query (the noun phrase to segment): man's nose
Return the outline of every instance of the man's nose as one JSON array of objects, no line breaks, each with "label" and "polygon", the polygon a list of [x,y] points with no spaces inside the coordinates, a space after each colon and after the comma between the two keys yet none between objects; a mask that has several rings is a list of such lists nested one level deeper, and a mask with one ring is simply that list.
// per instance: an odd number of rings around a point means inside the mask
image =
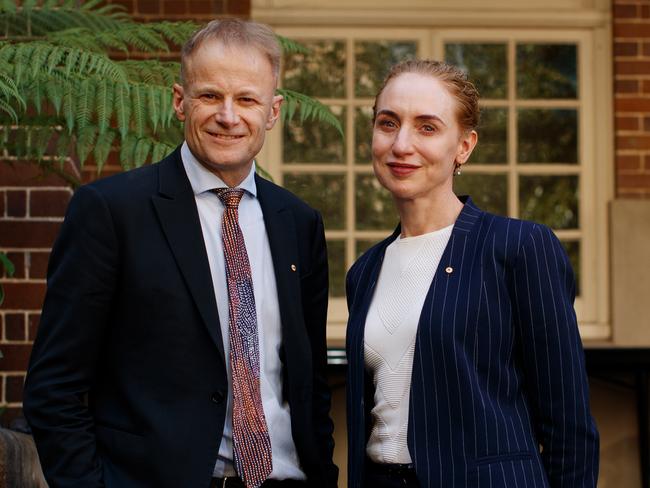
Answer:
[{"label": "man's nose", "polygon": [[219,107],[215,115],[217,122],[222,125],[228,127],[235,125],[239,122],[239,116],[236,110],[236,108],[232,100],[225,100]]}]

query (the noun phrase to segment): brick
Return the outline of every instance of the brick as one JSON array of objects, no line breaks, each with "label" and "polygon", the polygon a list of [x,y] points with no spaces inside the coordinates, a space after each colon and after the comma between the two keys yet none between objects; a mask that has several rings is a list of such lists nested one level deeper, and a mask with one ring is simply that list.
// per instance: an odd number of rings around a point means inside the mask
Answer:
[{"label": "brick", "polygon": [[0,221],[0,247],[27,247],[50,248],[54,242],[60,227],[60,222],[28,221]]},{"label": "brick", "polygon": [[19,283],[4,283],[5,299],[2,308],[9,310],[41,310],[46,288],[45,283]]},{"label": "brick", "polygon": [[[4,191],[0,191],[0,217],[1,217],[5,216],[5,212],[6,204],[5,205],[6,199],[6,192]],[[2,164],[1,161],[0,164]]]},{"label": "brick", "polygon": [[644,163],[644,168],[647,172],[648,171],[650,170],[650,155],[645,155],[643,159]]},{"label": "brick", "polygon": [[613,13],[615,19],[626,18],[636,18],[638,15],[637,5],[622,4],[624,5],[614,5]]},{"label": "brick", "polygon": [[27,322],[28,330],[28,340],[33,342],[35,340],[38,328],[40,321],[40,313],[29,313],[28,316],[28,324]]},{"label": "brick", "polygon": [[[647,198],[647,197],[646,192],[642,190],[624,189],[618,189],[616,196],[618,198],[639,200]],[[650,195],[650,190],[647,194]]]},{"label": "brick", "polygon": [[11,403],[18,403],[22,402],[24,381],[25,375],[11,375],[6,377],[5,396],[6,402]]},{"label": "brick", "polygon": [[5,339],[9,341],[23,341],[26,339],[25,332],[25,318],[24,314],[18,313],[6,313],[4,317],[5,329]]},{"label": "brick", "polygon": [[638,43],[634,42],[616,42],[614,45],[614,56],[636,56],[638,52]]},{"label": "brick", "polygon": [[637,155],[616,155],[616,166],[617,170],[641,170],[641,157]]},{"label": "brick", "polygon": [[213,14],[213,6],[211,0],[189,0],[188,5],[187,13],[193,16],[198,16],[202,15]]},{"label": "brick", "polygon": [[[617,112],[650,112],[650,98],[645,98],[636,97],[632,98],[616,98],[614,102],[615,110]],[[623,115],[618,113],[617,115]]]},{"label": "brick", "polygon": [[217,14],[225,14],[227,13],[226,0],[213,0],[213,5],[214,13]]},{"label": "brick", "polygon": [[626,79],[624,80],[615,80],[615,92],[620,94],[639,93],[639,81],[635,80]]},{"label": "brick", "polygon": [[156,0],[137,0],[137,12],[140,14],[146,14],[151,15],[156,14],[160,14],[160,3]]},{"label": "brick", "polygon": [[29,252],[29,258],[28,271],[30,279],[45,279],[47,272],[47,267],[49,259],[50,253],[48,252]]},{"label": "brick", "polygon": [[119,5],[123,7],[125,12],[132,13],[134,12],[134,1],[132,0],[111,0],[110,3],[113,4]]},{"label": "brick", "polygon": [[180,0],[166,0],[163,4],[163,9],[164,15],[186,15],[188,12],[187,2]]},{"label": "brick", "polygon": [[646,5],[641,5],[641,17],[644,18],[650,18],[650,6]]},{"label": "brick", "polygon": [[615,61],[615,73],[618,75],[639,75],[650,74],[650,61],[644,60],[642,61]]},{"label": "brick", "polygon": [[28,344],[1,344],[0,346],[3,354],[2,365],[2,371],[26,371],[31,352],[32,346]]},{"label": "brick", "polygon": [[7,207],[6,211],[8,217],[25,217],[27,214],[27,192],[22,190],[6,190]]},{"label": "brick", "polygon": [[615,122],[615,131],[634,131],[639,130],[640,125],[638,117],[633,117],[616,117]]},{"label": "brick", "polygon": [[634,189],[641,189],[650,191],[650,173],[642,173],[620,174],[620,172],[617,176],[617,185],[619,188]]},{"label": "brick", "polygon": [[15,267],[15,271],[13,277],[17,279],[22,279],[26,277],[25,268],[25,254],[21,252],[8,252],[7,256]]},{"label": "brick", "polygon": [[637,38],[650,37],[650,23],[641,23],[619,22],[614,22],[613,34],[615,38]]},{"label": "brick", "polygon": [[227,13],[233,15],[245,17],[249,17],[250,15],[251,7],[250,0],[227,0]]},{"label": "brick", "polygon": [[30,192],[30,217],[63,217],[72,193],[68,190],[34,190]]},{"label": "brick", "polygon": [[28,163],[23,163],[5,164],[3,161],[0,165],[0,180],[3,186],[57,186],[68,187],[67,183],[61,178],[53,174],[45,175],[36,164]]},{"label": "brick", "polygon": [[628,136],[620,136],[616,137],[616,149],[621,150],[629,149],[646,150],[650,150],[650,136],[630,135]]}]

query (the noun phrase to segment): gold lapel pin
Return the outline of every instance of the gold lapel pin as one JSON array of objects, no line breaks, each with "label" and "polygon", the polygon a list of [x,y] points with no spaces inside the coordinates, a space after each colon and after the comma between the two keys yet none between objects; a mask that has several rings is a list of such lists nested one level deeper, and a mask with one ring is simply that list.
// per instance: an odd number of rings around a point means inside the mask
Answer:
[{"label": "gold lapel pin", "polygon": [[445,268],[445,271],[447,274],[451,274],[453,272],[453,268],[449,266]]},{"label": "gold lapel pin", "polygon": [[294,272],[298,269],[297,268],[295,264],[291,264],[291,266],[290,267],[293,272]]}]

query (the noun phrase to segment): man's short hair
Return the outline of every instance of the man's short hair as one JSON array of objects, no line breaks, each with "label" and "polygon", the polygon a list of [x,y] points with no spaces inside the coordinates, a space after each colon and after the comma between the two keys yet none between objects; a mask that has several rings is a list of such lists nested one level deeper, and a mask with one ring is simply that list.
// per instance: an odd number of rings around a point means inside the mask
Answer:
[{"label": "man's short hair", "polygon": [[277,82],[280,68],[281,47],[275,34],[268,25],[240,19],[213,20],[196,32],[192,36],[183,46],[181,52],[181,65],[180,80],[183,85],[186,81],[187,62],[195,51],[205,42],[210,41],[220,42],[227,46],[232,45],[243,47],[254,47],[267,57],[271,65],[274,76]]}]

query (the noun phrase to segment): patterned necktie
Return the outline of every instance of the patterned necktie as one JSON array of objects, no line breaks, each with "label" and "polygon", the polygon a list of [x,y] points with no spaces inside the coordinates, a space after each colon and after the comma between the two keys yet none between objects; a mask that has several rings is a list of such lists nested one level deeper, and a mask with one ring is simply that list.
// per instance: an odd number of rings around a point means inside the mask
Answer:
[{"label": "patterned necktie", "polygon": [[243,235],[238,222],[238,205],[245,191],[238,188],[222,188],[214,190],[225,206],[222,223],[222,236],[224,251],[229,304],[229,325],[230,365],[232,374],[233,418],[233,446],[235,466],[237,472],[248,488],[257,488],[266,480],[272,470],[271,444],[262,404],[260,386],[260,362],[256,312],[251,270]]}]

